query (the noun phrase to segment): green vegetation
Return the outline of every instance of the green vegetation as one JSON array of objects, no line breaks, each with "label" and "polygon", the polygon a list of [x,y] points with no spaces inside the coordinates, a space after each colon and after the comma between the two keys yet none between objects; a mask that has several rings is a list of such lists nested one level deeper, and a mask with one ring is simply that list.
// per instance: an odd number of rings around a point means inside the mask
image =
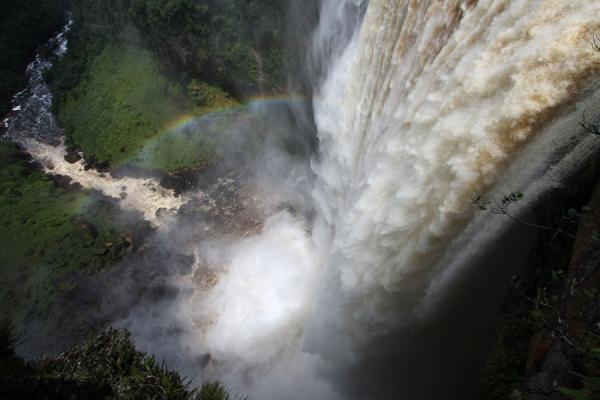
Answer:
[{"label": "green vegetation", "polygon": [[[281,0],[132,0],[129,12],[133,22],[143,33],[151,47],[155,48],[180,70],[186,72],[189,76],[225,88],[229,91],[239,93],[255,91],[261,86],[275,91],[285,85],[286,71],[283,52],[283,41],[285,6],[286,2]],[[83,3],[103,0],[82,0]]]},{"label": "green vegetation", "polygon": [[37,48],[44,43],[60,28],[64,21],[63,8],[65,1],[61,0],[46,0],[42,2],[35,0],[1,0],[0,5],[0,77],[0,116],[9,110],[11,97],[25,86],[25,68],[34,58]]},{"label": "green vegetation", "polygon": [[[167,172],[199,167],[216,159],[215,144],[219,139],[202,132],[181,131],[172,127],[176,121],[192,117],[198,117],[238,105],[222,87],[234,92],[255,91],[260,87],[273,88],[284,81],[285,71],[281,61],[279,31],[283,13],[281,3],[264,0],[244,2],[232,1],[219,3],[190,1],[132,1],[80,0],[73,2],[74,24],[67,55],[47,74],[55,99],[55,111],[66,132],[71,144],[83,150],[87,160],[107,161],[113,170],[128,165]],[[194,55],[211,55],[204,60],[196,59]],[[212,135],[219,136],[219,132],[213,129]]]},{"label": "green vegetation", "polygon": [[[140,151],[147,140],[160,134],[168,124],[189,109],[184,90],[178,85],[165,79],[158,71],[158,66],[149,52],[130,46],[112,46],[108,45],[98,56],[91,58],[84,74],[77,85],[67,93],[59,110],[58,116],[71,140],[82,148],[87,158],[94,157],[99,160],[108,161],[114,167],[120,166]],[[61,85],[61,77],[55,79],[56,85]]]},{"label": "green vegetation", "polygon": [[[169,127],[179,120],[187,120],[238,104],[219,88],[194,80],[184,89],[181,84],[168,79],[160,73],[158,64],[150,52],[130,45],[113,46],[108,44],[98,55],[92,56],[76,85],[65,92],[57,91],[63,95],[58,115],[71,141],[83,150],[87,159],[93,158],[99,161],[108,161],[113,168],[132,165],[147,169],[169,172],[184,168],[195,168],[215,159],[214,138],[198,134],[182,133],[177,126]],[[52,74],[52,85],[57,88],[72,86],[66,80],[72,75]]]},{"label": "green vegetation", "polygon": [[488,400],[503,400],[510,399],[512,394],[520,390],[525,372],[527,360],[527,353],[532,331],[532,326],[525,321],[517,319],[512,319],[503,323],[496,345],[487,357],[485,365],[479,377],[483,393],[483,399]]},{"label": "green vegetation", "polygon": [[[0,142],[0,238],[0,304],[0,319],[9,317],[20,326],[23,321],[35,318],[44,319],[55,310],[59,298],[66,296],[76,288],[76,276],[93,273],[109,266],[129,251],[132,242],[124,222],[114,222],[115,207],[97,194],[77,191],[59,187],[45,174],[32,168],[30,161],[15,145]],[[72,317],[73,326],[77,325],[74,321],[79,317]]]},{"label": "green vegetation", "polygon": [[5,327],[0,330],[0,397],[15,399],[31,399],[35,398],[54,399],[100,399],[144,400],[155,399],[186,400],[234,400],[219,382],[209,382],[197,390],[191,389],[178,373],[170,370],[163,364],[158,363],[155,358],[136,350],[127,332],[112,330],[87,340],[56,358],[49,358],[34,362],[26,362],[15,353],[15,342],[9,327]]}]

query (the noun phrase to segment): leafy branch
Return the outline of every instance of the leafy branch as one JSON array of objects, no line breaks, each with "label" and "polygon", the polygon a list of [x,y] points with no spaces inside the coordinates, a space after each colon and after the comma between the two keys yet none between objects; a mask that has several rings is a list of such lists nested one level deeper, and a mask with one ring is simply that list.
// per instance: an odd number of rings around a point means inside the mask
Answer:
[{"label": "leafy branch", "polygon": [[546,231],[555,232],[550,243],[552,243],[559,234],[561,234],[572,239],[576,237],[565,230],[579,220],[579,215],[576,210],[572,209],[568,210],[567,214],[561,217],[557,227],[552,227],[534,223],[525,220],[517,216],[510,211],[513,206],[524,198],[524,194],[520,192],[511,192],[510,194],[503,196],[501,200],[497,201],[487,201],[482,199],[482,196],[479,196],[473,200],[473,204],[481,211],[489,211],[494,214],[507,216],[514,221],[526,226]]}]

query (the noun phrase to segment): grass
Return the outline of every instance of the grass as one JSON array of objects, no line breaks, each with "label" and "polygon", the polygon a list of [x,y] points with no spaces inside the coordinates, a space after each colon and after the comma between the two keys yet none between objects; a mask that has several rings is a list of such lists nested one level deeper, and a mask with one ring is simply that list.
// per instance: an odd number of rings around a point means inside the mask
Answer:
[{"label": "grass", "polygon": [[96,160],[109,162],[113,170],[126,165],[132,165],[147,169],[169,172],[184,168],[195,168],[215,159],[214,139],[205,135],[194,135],[173,124],[192,115],[196,117],[233,106],[237,103],[220,89],[194,80],[187,88],[161,75],[157,62],[151,53],[135,45],[108,45],[98,54],[91,57],[78,84],[64,96],[58,109],[58,115],[71,142],[81,148],[88,159],[94,156]]},{"label": "grass", "polygon": [[0,304],[0,318],[11,318],[18,325],[27,320],[44,319],[56,311],[55,307],[59,298],[76,289],[76,275],[93,273],[107,267],[123,256],[128,249],[126,222],[117,222],[114,217],[115,207],[97,194],[90,192],[79,192],[58,187],[42,172],[32,169],[31,164],[17,146],[9,143],[0,143],[0,254]]},{"label": "grass", "polygon": [[199,389],[191,389],[185,379],[156,360],[153,356],[137,351],[131,340],[129,333],[125,331],[112,330],[88,339],[57,357],[37,361],[27,362],[15,353],[14,338],[9,325],[5,324],[0,330],[0,396],[13,399],[29,399],[33,398],[56,399],[106,399],[139,400],[156,399],[185,400],[234,400],[223,385],[217,382],[209,382]]}]

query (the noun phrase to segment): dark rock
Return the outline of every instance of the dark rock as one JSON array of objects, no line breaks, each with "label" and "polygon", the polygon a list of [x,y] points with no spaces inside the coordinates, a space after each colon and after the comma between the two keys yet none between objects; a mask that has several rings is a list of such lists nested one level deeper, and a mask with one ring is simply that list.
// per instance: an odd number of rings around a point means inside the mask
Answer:
[{"label": "dark rock", "polygon": [[49,178],[55,185],[64,189],[77,191],[83,189],[83,187],[80,183],[72,181],[70,177],[62,175],[54,175],[50,174]]},{"label": "dark rock", "polygon": [[76,152],[71,152],[73,153],[67,153],[64,158],[66,161],[72,164],[78,162],[82,158],[80,154]]},{"label": "dark rock", "polygon": [[95,166],[95,169],[99,172],[104,173],[108,173],[110,170],[110,165],[109,161],[104,161],[100,162],[97,162]]},{"label": "dark rock", "polygon": [[89,170],[93,168],[95,168],[96,162],[97,162],[96,159],[95,155],[92,155],[85,159],[84,168],[85,171]]},{"label": "dark rock", "polygon": [[178,195],[192,188],[197,187],[204,171],[208,167],[202,167],[197,169],[185,169],[173,172],[163,177],[160,181],[160,185],[167,189],[171,189]]},{"label": "dark rock", "polygon": [[66,189],[70,189],[72,181],[70,177],[62,175],[49,175],[49,177],[53,182],[56,186]]},{"label": "dark rock", "polygon": [[557,392],[560,387],[567,385],[573,385],[573,376],[570,372],[573,366],[570,360],[571,355],[569,350],[560,340],[556,340],[549,352],[543,365],[539,372],[529,377],[527,384],[528,392],[532,393],[529,398],[533,400],[562,399],[564,398]]}]

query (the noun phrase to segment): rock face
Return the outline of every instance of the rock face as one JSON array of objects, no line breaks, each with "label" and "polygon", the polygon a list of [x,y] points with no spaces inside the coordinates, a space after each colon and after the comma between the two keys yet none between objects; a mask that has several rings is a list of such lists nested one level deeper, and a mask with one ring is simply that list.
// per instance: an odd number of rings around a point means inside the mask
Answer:
[{"label": "rock face", "polygon": [[[527,326],[526,332],[511,341],[501,339],[493,353],[522,359],[515,363],[498,363],[494,372],[485,371],[484,386],[496,381],[501,381],[507,385],[502,396],[487,389],[485,399],[499,399],[511,392],[513,398],[526,398],[530,400],[556,400],[571,399],[564,394],[570,389],[587,393],[590,388],[586,387],[584,377],[598,375],[600,362],[591,349],[600,347],[600,298],[599,294],[600,272],[600,237],[597,230],[600,225],[600,184],[597,184],[588,200],[578,204],[576,199],[563,204],[571,205],[578,208],[570,209],[550,225],[564,228],[540,234],[540,243],[537,250],[532,254],[528,269],[515,281],[503,307],[503,317]],[[519,347],[515,342],[521,342],[527,352],[511,350]],[[512,373],[517,378],[512,382],[507,382],[506,377]]]}]

